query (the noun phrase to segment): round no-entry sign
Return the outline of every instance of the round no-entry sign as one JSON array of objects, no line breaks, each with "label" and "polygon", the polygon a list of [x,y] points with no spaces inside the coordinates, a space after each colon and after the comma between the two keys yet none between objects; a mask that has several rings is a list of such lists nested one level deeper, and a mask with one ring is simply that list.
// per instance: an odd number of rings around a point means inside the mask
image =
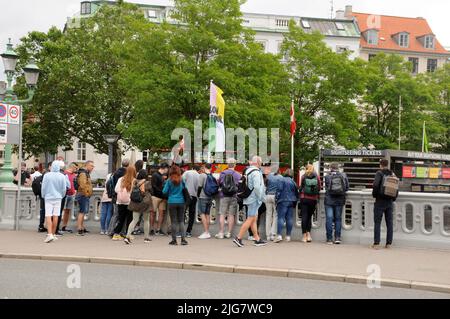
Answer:
[{"label": "round no-entry sign", "polygon": [[2,104],[0,104],[0,119],[6,119],[7,113],[7,109],[6,105]]}]

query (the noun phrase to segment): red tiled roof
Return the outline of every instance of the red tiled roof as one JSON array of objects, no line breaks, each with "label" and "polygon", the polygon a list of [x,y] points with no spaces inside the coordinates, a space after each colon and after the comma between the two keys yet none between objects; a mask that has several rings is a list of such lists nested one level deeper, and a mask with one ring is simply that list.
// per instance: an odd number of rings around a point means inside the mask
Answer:
[{"label": "red tiled roof", "polygon": [[[360,13],[353,12],[352,14],[357,20],[361,33],[370,29],[375,29],[379,30],[378,39],[378,44],[374,45],[368,44],[365,38],[361,35],[361,47],[366,48],[375,48],[379,49],[417,52],[443,54],[450,54],[439,42],[437,38],[435,38],[435,49],[426,49],[417,38],[426,35],[431,35],[433,33],[427,21],[423,18],[413,18],[390,16],[380,15],[380,25],[371,25],[374,20],[372,14]],[[392,36],[401,32],[408,32],[410,35],[410,42],[408,48],[400,47],[392,37]]]}]

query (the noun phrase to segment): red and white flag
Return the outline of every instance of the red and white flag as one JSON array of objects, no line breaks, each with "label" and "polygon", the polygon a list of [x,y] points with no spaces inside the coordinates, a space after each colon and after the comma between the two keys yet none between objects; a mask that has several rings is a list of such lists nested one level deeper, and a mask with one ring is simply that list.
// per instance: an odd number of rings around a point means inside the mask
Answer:
[{"label": "red and white flag", "polygon": [[291,129],[291,137],[295,135],[296,130],[297,126],[295,115],[294,101],[292,101],[290,114],[291,120],[290,131]]}]

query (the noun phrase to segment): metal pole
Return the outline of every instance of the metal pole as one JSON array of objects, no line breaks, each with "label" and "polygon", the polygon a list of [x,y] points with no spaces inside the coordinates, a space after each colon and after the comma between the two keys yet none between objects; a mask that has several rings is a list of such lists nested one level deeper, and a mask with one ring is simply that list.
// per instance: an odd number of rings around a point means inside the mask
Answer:
[{"label": "metal pole", "polygon": [[22,153],[22,147],[23,149],[22,140],[22,132],[23,110],[23,106],[20,106],[19,127],[19,144],[18,165],[18,186],[17,199],[15,217],[14,230],[19,230],[19,220],[21,209],[21,189],[22,177],[21,173]]},{"label": "metal pole", "polygon": [[113,144],[111,143],[109,143],[109,152],[108,169],[108,173],[111,174],[113,170]]},{"label": "metal pole", "polygon": [[294,135],[292,135],[291,138],[291,169],[294,170]]},{"label": "metal pole", "polygon": [[399,103],[399,127],[398,144],[398,150],[401,150],[401,120],[402,104],[402,98],[400,94]]}]

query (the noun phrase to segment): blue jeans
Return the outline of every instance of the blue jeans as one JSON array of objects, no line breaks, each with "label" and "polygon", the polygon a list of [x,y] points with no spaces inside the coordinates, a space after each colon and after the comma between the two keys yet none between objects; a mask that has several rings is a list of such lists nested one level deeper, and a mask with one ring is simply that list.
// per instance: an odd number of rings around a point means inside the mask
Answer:
[{"label": "blue jeans", "polygon": [[102,232],[106,232],[108,230],[112,215],[112,208],[113,210],[112,202],[103,202],[101,208],[101,220],[100,218],[101,226],[101,230]]},{"label": "blue jeans", "polygon": [[325,207],[326,215],[326,231],[327,241],[331,241],[333,237],[333,224],[334,222],[335,230],[335,239],[340,239],[341,237],[341,230],[342,212],[343,206],[330,206],[326,205]]},{"label": "blue jeans", "polygon": [[292,231],[293,227],[293,209],[294,203],[292,202],[281,202],[277,204],[278,223],[277,232],[278,235],[281,235],[284,224],[286,221],[286,236],[291,236]]},{"label": "blue jeans", "polygon": [[381,238],[381,226],[383,215],[385,216],[385,219],[387,231],[386,245],[391,245],[393,241],[393,206],[392,202],[388,201],[381,201],[375,203],[374,208],[374,244],[380,244]]}]

